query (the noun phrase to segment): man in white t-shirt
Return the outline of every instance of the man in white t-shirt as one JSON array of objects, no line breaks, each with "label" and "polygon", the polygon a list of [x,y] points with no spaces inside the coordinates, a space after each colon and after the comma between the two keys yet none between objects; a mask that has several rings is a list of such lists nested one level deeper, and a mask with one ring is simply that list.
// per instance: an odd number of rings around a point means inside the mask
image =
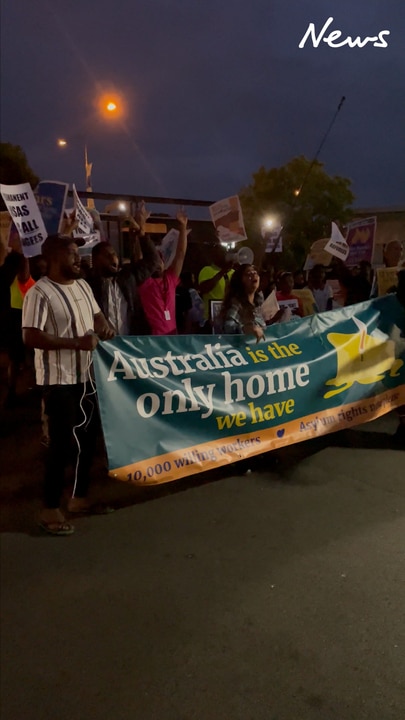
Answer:
[{"label": "man in white t-shirt", "polygon": [[333,292],[331,287],[326,282],[326,273],[324,267],[318,263],[310,270],[308,280],[308,287],[312,292],[315,299],[316,306],[319,313],[332,310],[333,304]]},{"label": "man in white t-shirt", "polygon": [[47,237],[41,248],[48,265],[47,275],[41,278],[27,293],[24,301],[22,318],[23,340],[27,346],[35,349],[35,368],[37,385],[43,386],[46,412],[49,419],[49,446],[45,465],[44,486],[44,507],[41,513],[39,525],[45,531],[54,535],[70,535],[74,530],[74,526],[67,522],[60,508],[64,485],[65,468],[74,448],[75,470],[74,492],[68,506],[70,512],[85,512],[90,507],[86,499],[89,483],[89,473],[94,454],[97,429],[97,410],[94,387],[90,379],[91,356],[100,339],[112,338],[114,334],[96,302],[90,286],[80,277],[80,257],[78,251],[79,240],[59,234]]}]

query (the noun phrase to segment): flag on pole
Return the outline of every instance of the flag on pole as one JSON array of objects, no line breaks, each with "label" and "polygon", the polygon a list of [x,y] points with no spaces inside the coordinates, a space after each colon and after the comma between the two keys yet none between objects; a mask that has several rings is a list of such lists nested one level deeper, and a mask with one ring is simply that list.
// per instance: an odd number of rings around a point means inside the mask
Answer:
[{"label": "flag on pole", "polygon": [[[91,179],[92,165],[93,163],[88,163],[87,145],[85,145],[85,163],[86,185],[86,192],[92,192],[92,183]],[[94,200],[91,198],[87,198],[87,208],[91,208],[91,209],[95,208]]]}]

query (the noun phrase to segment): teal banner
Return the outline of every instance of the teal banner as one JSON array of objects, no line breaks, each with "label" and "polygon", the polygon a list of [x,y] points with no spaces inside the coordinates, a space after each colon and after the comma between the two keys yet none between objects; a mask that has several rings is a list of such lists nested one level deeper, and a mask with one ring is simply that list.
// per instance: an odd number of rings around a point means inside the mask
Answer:
[{"label": "teal banner", "polygon": [[94,355],[95,373],[102,421],[111,475],[125,481],[141,484],[162,483],[287,445],[369,421],[405,403],[405,311],[393,294],[369,302],[269,327],[264,341],[256,344],[254,337],[242,335],[218,335],[117,337],[111,341],[100,343]]}]

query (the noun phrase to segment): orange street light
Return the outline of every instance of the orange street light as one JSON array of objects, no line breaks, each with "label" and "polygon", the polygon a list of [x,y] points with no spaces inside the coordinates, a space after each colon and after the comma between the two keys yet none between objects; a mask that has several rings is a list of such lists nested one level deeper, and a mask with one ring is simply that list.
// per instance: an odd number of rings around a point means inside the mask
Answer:
[{"label": "orange street light", "polygon": [[67,146],[67,141],[64,139],[61,138],[57,140],[57,144],[59,147],[63,147]]},{"label": "orange street light", "polygon": [[126,103],[123,94],[113,90],[102,92],[95,100],[95,104],[99,115],[110,121],[114,121],[120,119],[124,119]]}]

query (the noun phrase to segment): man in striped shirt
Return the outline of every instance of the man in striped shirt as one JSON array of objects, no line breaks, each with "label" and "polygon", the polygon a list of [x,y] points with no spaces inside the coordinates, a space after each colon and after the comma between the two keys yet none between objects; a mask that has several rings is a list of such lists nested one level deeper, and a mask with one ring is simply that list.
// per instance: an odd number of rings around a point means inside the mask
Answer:
[{"label": "man in striped shirt", "polygon": [[37,384],[43,386],[46,412],[49,418],[49,432],[50,442],[45,466],[44,489],[44,506],[40,518],[40,527],[48,533],[56,535],[68,535],[74,531],[74,526],[67,522],[60,508],[64,485],[65,468],[70,456],[71,447],[75,448],[76,471],[73,493],[68,505],[69,512],[82,512],[90,507],[86,499],[89,483],[89,473],[94,453],[97,428],[97,410],[95,392],[90,373],[92,354],[100,339],[110,339],[114,334],[96,302],[90,287],[80,276],[80,257],[78,251],[78,240],[59,234],[48,237],[42,245],[42,252],[48,264],[48,272],[27,293],[24,301],[22,318],[23,338],[27,346],[35,349],[35,367]]}]

